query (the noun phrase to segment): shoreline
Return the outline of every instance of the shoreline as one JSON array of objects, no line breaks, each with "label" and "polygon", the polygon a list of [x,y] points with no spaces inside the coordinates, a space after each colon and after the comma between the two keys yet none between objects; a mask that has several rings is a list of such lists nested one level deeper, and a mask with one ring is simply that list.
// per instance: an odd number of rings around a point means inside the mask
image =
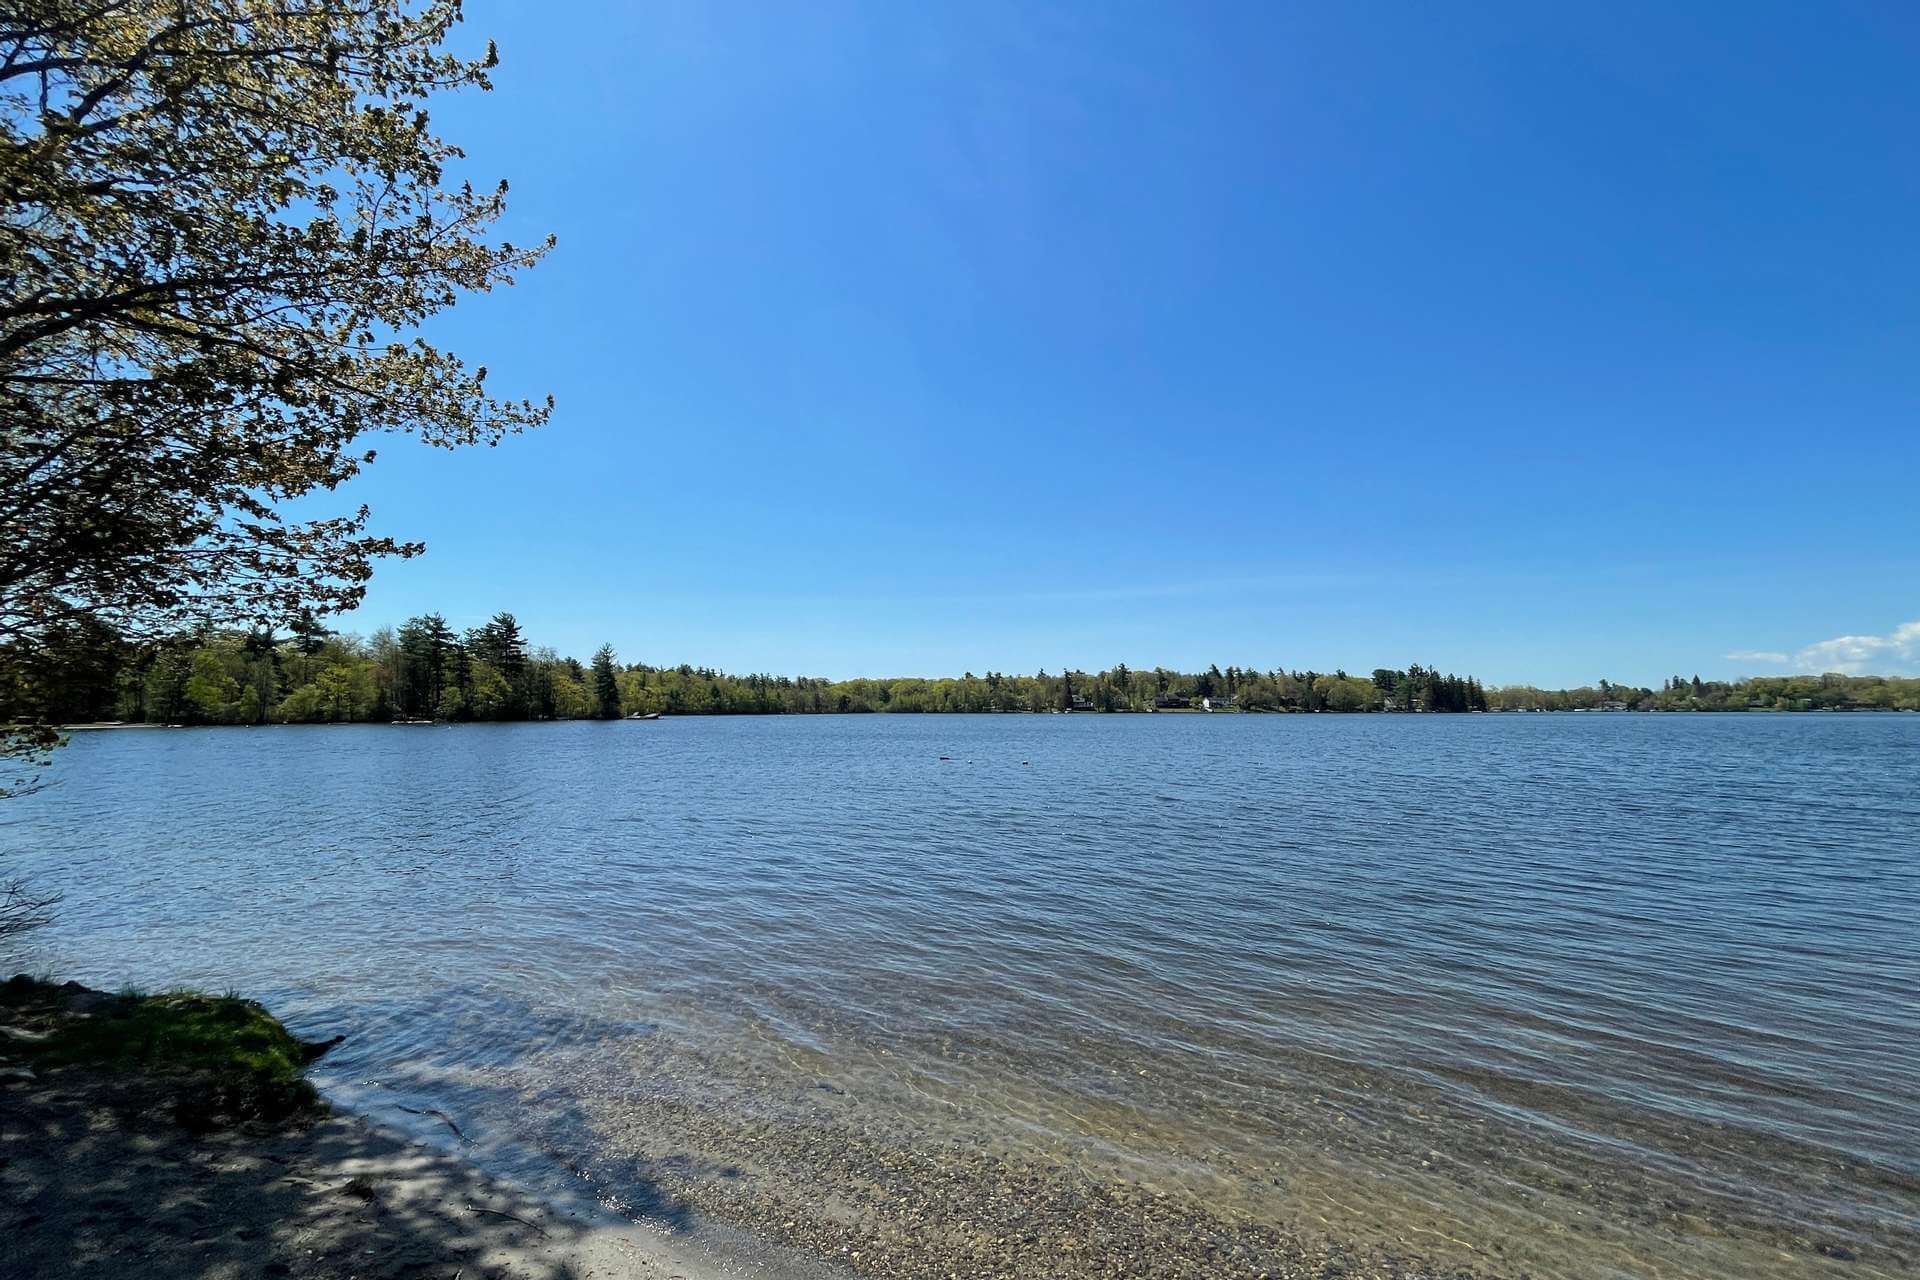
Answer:
[{"label": "shoreline", "polygon": [[473,1164],[350,1112],[335,1109],[306,1125],[266,1132],[242,1127],[195,1135],[168,1120],[145,1124],[117,1112],[99,1089],[55,1080],[8,1083],[0,1099],[0,1197],[15,1209],[9,1233],[13,1275],[63,1275],[77,1265],[105,1277],[298,1276],[392,1280],[424,1274],[542,1277],[683,1277],[687,1280],[772,1280],[797,1273],[728,1257],[724,1265],[662,1231],[586,1207],[553,1204],[500,1181]]},{"label": "shoreline", "polygon": [[[336,1103],[306,1123],[274,1128],[241,1124],[197,1133],[154,1111],[143,1084],[54,1071],[34,1080],[0,1077],[0,1203],[10,1207],[11,1274],[32,1278],[84,1271],[111,1280],[262,1276],[342,1280],[408,1280],[413,1277],[513,1277],[523,1280],[856,1280],[867,1275],[1036,1277],[1104,1258],[1106,1276],[1260,1275],[1293,1280],[1337,1276],[1358,1280],[1467,1280],[1485,1273],[1385,1255],[1330,1240],[1306,1248],[1286,1230],[1208,1239],[1190,1255],[1166,1250],[1190,1228],[1210,1237],[1221,1224],[1190,1221],[1160,1198],[1095,1184],[1046,1188],[1016,1175],[1000,1188],[1033,1206],[1052,1237],[1048,1264],[1004,1234],[952,1255],[954,1222],[923,1217],[943,1195],[964,1194],[969,1177],[928,1158],[893,1188],[908,1208],[905,1221],[845,1224],[846,1234],[778,1230],[780,1217],[806,1211],[776,1198],[754,1207],[752,1186],[732,1187],[730,1207],[696,1196],[677,1198],[669,1214],[636,1221],[585,1197],[536,1193],[496,1176],[475,1159]],[[1003,1252],[999,1263],[976,1271],[981,1252]],[[1000,1176],[1035,1172],[989,1161]]]},{"label": "shoreline", "polygon": [[[842,1131],[828,1154],[804,1125],[740,1136],[772,1162],[764,1169],[746,1147],[729,1153],[740,1165],[718,1182],[672,1174],[603,1188],[616,1198],[650,1188],[660,1194],[636,1217],[588,1192],[514,1183],[428,1124],[384,1123],[358,1103],[314,1100],[292,1111],[200,1113],[195,1100],[224,1086],[237,1068],[123,1056],[127,1010],[214,999],[184,994],[140,997],[20,979],[34,994],[0,1007],[0,1222],[10,1233],[13,1274],[54,1277],[78,1269],[111,1280],[260,1276],[348,1280],[398,1280],[419,1276],[513,1276],[536,1280],[853,1280],[857,1277],[1123,1275],[1452,1280],[1485,1274],[1332,1239],[1307,1239],[1288,1227],[1227,1220],[1125,1181],[1062,1176],[1062,1170],[944,1146],[895,1152]],[[676,1110],[661,1138],[667,1150],[697,1150],[728,1133],[698,1106]],[[798,1155],[818,1175],[823,1160],[838,1175],[801,1196],[779,1166]],[[63,1054],[64,1037],[105,1035],[116,1048],[93,1060]],[[455,1118],[437,1110],[401,1107],[467,1141]],[[297,1041],[310,1061],[336,1043]],[[291,1035],[257,1005],[247,1005],[281,1036]],[[874,1182],[878,1201],[855,1191]]]},{"label": "shoreline", "polygon": [[[1094,1159],[1039,1157],[980,1135],[888,1134],[865,1125],[854,1097],[818,1081],[789,1087],[703,1059],[675,1071],[658,1058],[666,1047],[646,1038],[609,1071],[582,1075],[560,1096],[542,1074],[493,1081],[527,1102],[596,1116],[597,1152],[536,1131],[489,1142],[487,1112],[417,1099],[388,1108],[336,1083],[309,1118],[279,1125],[240,1118],[209,1126],[183,1123],[181,1103],[217,1080],[160,1069],[116,1073],[36,1057],[29,1043],[47,1024],[0,1017],[0,1214],[25,1277],[63,1275],[78,1267],[108,1279],[266,1276],[386,1280],[425,1275],[677,1280],[945,1280],[949,1277],[1165,1277],[1169,1280],[1488,1280],[1528,1274],[1544,1257],[1447,1239],[1384,1203],[1370,1205],[1373,1228],[1336,1224],[1119,1174]],[[1585,1208],[1594,1238],[1558,1261],[1593,1260],[1658,1225],[1633,1206],[1646,1190],[1619,1184]],[[1862,1276],[1885,1274],[1837,1240],[1805,1240],[1807,1275],[1840,1265]],[[1286,1181],[1312,1197],[1342,1191],[1304,1164],[1240,1171]],[[100,1002],[127,1000],[70,984],[60,989],[83,1017]],[[1751,1261],[1769,1242],[1726,1237],[1724,1262]],[[1722,1236],[1734,1227],[1702,1207],[1694,1229]],[[552,1171],[515,1164],[515,1151]]]},{"label": "shoreline", "polygon": [[[312,1093],[291,1111],[234,1111],[198,1105],[233,1081],[231,1072],[161,1060],[136,1066],[111,1054],[84,1062],[65,1051],[73,1036],[100,1033],[107,1009],[162,1005],[182,997],[119,997],[76,984],[34,983],[23,976],[5,985],[13,998],[0,1008],[0,1224],[9,1239],[9,1274],[32,1278],[83,1272],[113,1280],[259,1276],[378,1280],[423,1276],[511,1276],[529,1279],[832,1280],[841,1273],[756,1239],[684,1225],[639,1223],[587,1198],[535,1194],[440,1146]],[[315,1058],[334,1042],[294,1042]]]},{"label": "shoreline", "polygon": [[273,720],[256,723],[220,722],[97,721],[55,724],[49,727],[61,734],[145,730],[171,730],[376,727],[381,728],[495,728],[523,725],[587,724],[605,725],[636,722],[780,719],[784,720],[894,718],[953,719],[979,717],[1038,718],[1073,715],[1085,717],[1140,719],[1162,716],[1203,718],[1331,716],[1338,718],[1419,719],[1476,716],[1509,717],[1625,716],[1770,718],[1774,717],[1920,715],[1920,708],[1849,706],[1794,708],[1764,707],[1693,709],[1667,708],[1496,708],[1473,712],[1244,708],[1159,708],[1148,710],[1008,710],[891,712],[886,710],[798,712],[766,711],[662,712],[650,717],[628,716],[606,719],[587,717],[401,720],[373,719],[321,720]]}]

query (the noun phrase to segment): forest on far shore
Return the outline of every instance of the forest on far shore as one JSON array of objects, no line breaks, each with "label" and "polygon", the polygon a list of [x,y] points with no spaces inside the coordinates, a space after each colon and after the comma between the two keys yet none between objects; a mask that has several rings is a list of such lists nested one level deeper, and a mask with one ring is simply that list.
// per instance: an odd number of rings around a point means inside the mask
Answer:
[{"label": "forest on far shore", "polygon": [[1416,664],[1358,674],[1228,666],[1190,672],[1117,666],[1099,672],[967,673],[957,677],[831,680],[623,662],[606,646],[585,662],[530,645],[514,615],[500,612],[484,625],[458,634],[436,613],[364,636],[330,630],[310,616],[285,637],[265,632],[209,631],[160,643],[133,644],[91,623],[65,627],[46,646],[0,648],[0,719],[57,725],[109,721],[183,724],[580,719],[631,715],[1006,712],[1148,712],[1153,711],[1330,712],[1920,710],[1920,679],[1826,674],[1720,682],[1673,676],[1654,689],[1609,682],[1562,690],[1483,686],[1480,681]]}]

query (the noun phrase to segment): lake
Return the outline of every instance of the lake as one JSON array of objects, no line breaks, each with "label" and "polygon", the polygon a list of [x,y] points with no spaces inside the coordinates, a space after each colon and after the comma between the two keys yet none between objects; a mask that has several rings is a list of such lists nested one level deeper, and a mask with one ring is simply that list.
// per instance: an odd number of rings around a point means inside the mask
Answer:
[{"label": "lake", "polygon": [[1018,716],[674,718],[654,723],[133,730],[76,733],[40,794],[0,806],[4,867],[67,895],[57,921],[3,958],[98,985],[230,987],[262,999],[300,1032],[349,1036],[316,1072],[329,1093],[539,1185],[580,1188],[641,1218],[729,1224],[821,1250],[868,1247],[868,1261],[933,1248],[1023,1274],[1077,1274],[1047,1223],[1132,1223],[1138,1240],[1099,1236],[1086,1254],[1137,1248],[1135,1274],[1255,1274],[1271,1227],[1504,1276],[1895,1276],[1920,1266],[1920,715]]}]

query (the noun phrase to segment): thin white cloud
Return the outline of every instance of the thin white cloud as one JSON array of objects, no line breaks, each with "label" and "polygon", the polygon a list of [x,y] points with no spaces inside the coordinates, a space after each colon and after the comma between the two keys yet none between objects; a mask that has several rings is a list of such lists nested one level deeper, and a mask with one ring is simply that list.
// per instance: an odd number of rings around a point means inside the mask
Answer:
[{"label": "thin white cloud", "polygon": [[1794,665],[1802,670],[1815,673],[1834,672],[1846,674],[1909,674],[1920,664],[1920,619],[1897,627],[1887,635],[1845,635],[1808,645],[1793,656]]},{"label": "thin white cloud", "polygon": [[1727,660],[1739,662],[1758,662],[1774,664],[1787,664],[1790,660],[1790,655],[1780,651],[1738,649],[1730,651],[1723,655]]}]

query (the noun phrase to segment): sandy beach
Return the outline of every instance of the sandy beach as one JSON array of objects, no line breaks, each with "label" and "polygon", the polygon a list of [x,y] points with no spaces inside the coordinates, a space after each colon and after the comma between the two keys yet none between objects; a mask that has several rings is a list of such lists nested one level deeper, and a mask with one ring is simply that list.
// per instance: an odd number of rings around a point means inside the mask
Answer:
[{"label": "sandy beach", "polygon": [[9,1243],[5,1274],[26,1278],[69,1276],[161,1280],[171,1277],[299,1277],[398,1280],[402,1277],[648,1280],[768,1280],[794,1275],[797,1267],[739,1257],[716,1260],[655,1229],[637,1226],[587,1205],[562,1208],[538,1202],[461,1162],[352,1115],[327,1114],[306,1127],[225,1129],[194,1134],[154,1107],[145,1086],[53,1072],[43,1079],[11,1074],[0,1088],[0,1227]]},{"label": "sandy beach", "polygon": [[[940,1145],[889,1152],[850,1132],[799,1125],[736,1134],[697,1106],[670,1114],[662,1148],[722,1152],[728,1178],[676,1177],[681,1161],[651,1162],[649,1207],[637,1222],[584,1195],[532,1194],[500,1180],[431,1137],[407,1133],[319,1102],[297,1074],[277,1089],[245,1075],[262,1039],[310,1062],[336,1041],[295,1041],[259,1006],[228,997],[114,995],[70,983],[57,987],[21,976],[8,983],[0,1024],[0,1224],[11,1243],[8,1276],[358,1278],[465,1277],[837,1280],[842,1277],[1066,1276],[1429,1277],[1443,1273],[1383,1255],[1219,1217],[1197,1205]],[[457,1118],[435,1109],[419,1111],[424,1126],[467,1141]],[[230,1055],[226,1067],[193,1066],[193,1045]],[[147,1065],[131,1066],[111,1054],[144,1043]]]},{"label": "sandy beach", "polygon": [[[906,1212],[863,1228],[850,1222],[824,1236],[779,1231],[776,1220],[798,1206],[771,1202],[758,1213],[714,1204],[728,1220],[766,1225],[767,1236],[749,1236],[721,1227],[685,1223],[635,1224],[590,1202],[556,1206],[492,1178],[468,1162],[358,1116],[337,1111],[287,1126],[240,1125],[196,1133],[173,1118],[171,1093],[146,1081],[59,1070],[36,1077],[10,1066],[0,1087],[0,1223],[10,1243],[8,1275],[32,1278],[79,1275],[117,1280],[312,1276],[315,1280],[512,1277],[522,1280],[830,1280],[856,1275],[995,1276],[1191,1274],[1185,1263],[1206,1257],[1221,1275],[1277,1277],[1437,1275],[1346,1250],[1306,1251],[1290,1238],[1198,1244],[1184,1261],[1180,1224],[1160,1214],[1093,1203],[1075,1212],[1026,1186],[1003,1186],[1000,1192],[1028,1202],[1047,1231],[971,1240],[956,1219],[982,1207],[963,1196],[954,1214],[931,1211],[957,1189],[952,1176],[930,1176],[917,1194],[902,1194]],[[1150,1227],[1127,1241],[1111,1237],[1117,1220],[1137,1218]],[[821,1258],[852,1249],[844,1269]]]},{"label": "sandy beach", "polygon": [[[70,983],[57,987],[19,976],[0,1005],[0,1226],[9,1242],[7,1277],[313,1277],[325,1280],[642,1277],[652,1280],[954,1280],[958,1277],[1065,1280],[1495,1280],[1498,1276],[1611,1274],[1607,1233],[1510,1254],[1496,1237],[1489,1253],[1454,1239],[1472,1260],[1436,1256],[1431,1231],[1382,1207],[1368,1237],[1214,1193],[1148,1185],[1094,1163],[1061,1163],[927,1129],[904,1141],[866,1126],[858,1099],[818,1082],[795,1096],[764,1074],[747,1081],[716,1060],[676,1070],[650,1036],[600,1074],[569,1068],[578,1094],[557,1092],[535,1068],[524,1083],[527,1105],[589,1115],[601,1158],[580,1167],[532,1133],[527,1136],[573,1174],[578,1188],[523,1180],[471,1131],[489,1126],[487,1109],[389,1103],[369,1115],[319,1102],[298,1065],[326,1057],[336,1040],[295,1040],[260,1006],[231,996],[110,994]],[[256,1040],[213,1036],[230,1027],[269,1030],[292,1055],[282,1089],[235,1089]],[[1831,1244],[1807,1248],[1805,1275],[1844,1265],[1864,1276],[1889,1273]],[[1723,1256],[1742,1264],[1713,1274],[1760,1274],[1756,1241]],[[191,1037],[230,1056],[220,1069],[192,1065]],[[139,1068],[107,1056],[118,1045],[146,1045]],[[517,1091],[510,1076],[498,1080],[491,1104],[506,1107]]]}]

